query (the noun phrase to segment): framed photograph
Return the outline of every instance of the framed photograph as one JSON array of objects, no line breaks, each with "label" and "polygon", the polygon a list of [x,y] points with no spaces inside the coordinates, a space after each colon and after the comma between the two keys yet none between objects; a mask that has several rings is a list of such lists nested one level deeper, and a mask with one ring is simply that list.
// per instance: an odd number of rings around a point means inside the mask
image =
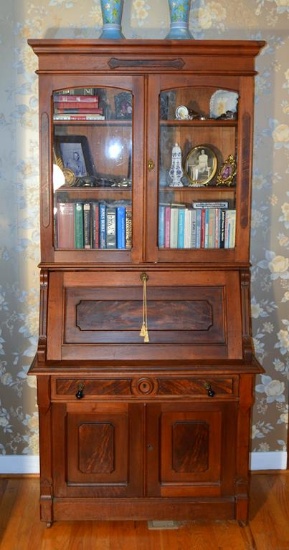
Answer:
[{"label": "framed photograph", "polygon": [[223,164],[217,176],[217,179],[216,184],[219,185],[230,186],[234,184],[234,180],[237,172],[237,168],[235,159],[234,159],[233,155],[229,155],[225,162]]},{"label": "framed photograph", "polygon": [[211,148],[206,145],[201,145],[193,148],[188,154],[185,163],[185,172],[189,182],[190,186],[199,186],[208,185],[215,175],[217,170],[217,157],[215,153]]},{"label": "framed photograph", "polygon": [[121,92],[115,96],[115,106],[116,118],[119,119],[132,119],[132,94],[129,92]]},{"label": "framed photograph", "polygon": [[58,165],[64,169],[71,171],[77,177],[93,176],[95,172],[89,149],[88,139],[84,136],[71,135],[73,136],[54,136],[54,150]]}]

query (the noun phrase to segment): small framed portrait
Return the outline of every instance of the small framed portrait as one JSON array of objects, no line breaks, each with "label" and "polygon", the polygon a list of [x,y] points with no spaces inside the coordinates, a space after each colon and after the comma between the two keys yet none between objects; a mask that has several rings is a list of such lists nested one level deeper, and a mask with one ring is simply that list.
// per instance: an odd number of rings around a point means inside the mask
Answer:
[{"label": "small framed portrait", "polygon": [[232,186],[235,182],[235,177],[237,172],[237,168],[235,159],[234,159],[233,155],[229,155],[226,160],[222,165],[217,176],[216,185]]},{"label": "small framed portrait", "polygon": [[76,136],[54,136],[54,152],[58,166],[61,168],[73,173],[76,178],[94,175],[95,172],[93,163],[90,154],[88,141],[85,136]]},{"label": "small framed portrait", "polygon": [[119,119],[132,119],[132,94],[128,92],[121,92],[115,96],[115,106],[116,118]]},{"label": "small framed portrait", "polygon": [[185,161],[185,172],[189,182],[189,185],[194,186],[199,186],[208,185],[210,181],[214,178],[217,170],[217,157],[215,153],[211,148],[206,145],[201,145],[193,148],[188,154]]}]

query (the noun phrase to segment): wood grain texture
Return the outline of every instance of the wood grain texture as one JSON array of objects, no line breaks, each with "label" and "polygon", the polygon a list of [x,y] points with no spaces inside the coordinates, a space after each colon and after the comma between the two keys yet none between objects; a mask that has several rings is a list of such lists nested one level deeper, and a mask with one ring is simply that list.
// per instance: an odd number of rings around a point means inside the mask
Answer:
[{"label": "wood grain texture", "polygon": [[147,522],[127,521],[71,522],[73,521],[56,522],[49,530],[39,519],[38,503],[39,481],[37,477],[11,478],[0,478],[0,550],[136,550],[180,550],[184,548],[192,550],[232,550],[289,550],[289,471],[280,473],[260,473],[252,475],[251,492],[250,520],[247,527],[242,527],[235,521],[212,522],[206,521],[181,523],[178,530],[149,530]]}]

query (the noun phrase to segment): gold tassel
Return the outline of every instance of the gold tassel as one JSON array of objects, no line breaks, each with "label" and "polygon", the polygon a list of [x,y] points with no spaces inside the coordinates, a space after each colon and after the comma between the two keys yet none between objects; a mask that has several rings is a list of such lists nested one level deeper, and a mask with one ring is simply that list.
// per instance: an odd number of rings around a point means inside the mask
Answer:
[{"label": "gold tassel", "polygon": [[139,335],[143,337],[145,336],[146,332],[146,327],[144,322],[143,322],[140,333]]},{"label": "gold tassel", "polygon": [[148,323],[147,322],[147,290],[146,286],[148,278],[147,274],[146,273],[142,273],[141,275],[141,279],[143,283],[143,314],[142,325],[141,329],[140,334],[144,339],[144,342],[147,343],[149,342]]}]

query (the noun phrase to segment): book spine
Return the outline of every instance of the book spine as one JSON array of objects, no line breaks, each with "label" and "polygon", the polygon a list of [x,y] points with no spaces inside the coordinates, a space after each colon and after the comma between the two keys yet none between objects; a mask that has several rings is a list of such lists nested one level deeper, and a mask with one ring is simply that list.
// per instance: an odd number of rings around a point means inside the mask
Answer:
[{"label": "book spine", "polygon": [[225,226],[226,214],[226,210],[221,209],[220,214],[220,248],[224,248],[225,246]]},{"label": "book spine", "polygon": [[159,205],[159,210],[158,229],[158,248],[164,248],[165,244],[165,206],[163,205]]},{"label": "book spine", "polygon": [[170,248],[177,248],[178,234],[178,216],[179,210],[180,209],[172,207],[174,208],[171,208],[171,216],[170,235]]},{"label": "book spine", "polygon": [[197,248],[197,212],[196,210],[192,210],[191,213],[191,248]]},{"label": "book spine", "polygon": [[169,248],[170,246],[170,234],[171,216],[171,210],[170,206],[166,206],[165,209],[165,245],[164,243],[165,248]]},{"label": "book spine", "polygon": [[103,109],[99,107],[94,104],[87,104],[89,103],[82,104],[78,103],[74,103],[70,102],[72,103],[58,103],[53,107],[55,107],[54,112],[59,114],[62,113],[66,114],[75,113],[75,114],[80,113],[94,113],[103,114]]},{"label": "book spine", "polygon": [[178,211],[178,220],[177,239],[177,248],[184,248],[185,234],[185,209],[181,207]]},{"label": "book spine", "polygon": [[105,203],[100,203],[99,206],[99,245],[101,249],[105,249],[106,247],[106,207]]},{"label": "book spine", "polygon": [[226,212],[225,229],[225,248],[234,248],[235,244],[236,215],[236,211],[234,210],[227,210]]},{"label": "book spine", "polygon": [[91,248],[91,207],[90,203],[84,203],[83,210],[83,217],[84,237],[84,248],[89,249]]},{"label": "book spine", "polygon": [[98,105],[99,101],[99,97],[96,95],[90,95],[70,94],[54,94],[53,99],[55,104],[56,103],[86,103]]},{"label": "book spine", "polygon": [[229,202],[227,201],[198,201],[200,202],[196,201],[192,202],[192,207],[196,209],[211,208],[215,209],[216,208],[221,208],[225,209],[229,207]]},{"label": "book spine", "polygon": [[201,248],[201,242],[202,224],[202,210],[200,209],[199,208],[196,212],[196,248]]},{"label": "book spine", "polygon": [[116,207],[110,206],[109,205],[106,209],[106,248],[108,249],[112,249],[116,248]]},{"label": "book spine", "polygon": [[94,113],[96,114],[54,114],[53,116],[53,120],[56,121],[78,121],[101,120],[105,120],[105,116],[100,114]]},{"label": "book spine", "polygon": [[187,208],[185,210],[185,220],[184,224],[185,228],[184,231],[184,248],[188,249],[192,247],[192,233],[191,229],[192,223],[192,210]]},{"label": "book spine", "polygon": [[82,249],[84,246],[84,231],[83,210],[83,204],[78,202],[74,204],[74,244],[76,249]]},{"label": "book spine", "polygon": [[74,203],[65,202],[67,203],[58,202],[57,207],[57,240],[58,248],[67,249],[74,249]]},{"label": "book spine", "polygon": [[125,225],[126,235],[126,249],[131,249],[132,247],[132,209],[131,205],[127,205],[126,210],[126,221]]},{"label": "book spine", "polygon": [[126,210],[125,206],[117,206],[116,209],[116,222],[117,240],[116,245],[118,249],[125,249],[126,247]]},{"label": "book spine", "polygon": [[92,244],[92,248],[97,249],[99,248],[99,203],[95,202],[91,204],[91,222],[92,228],[91,226]]}]

